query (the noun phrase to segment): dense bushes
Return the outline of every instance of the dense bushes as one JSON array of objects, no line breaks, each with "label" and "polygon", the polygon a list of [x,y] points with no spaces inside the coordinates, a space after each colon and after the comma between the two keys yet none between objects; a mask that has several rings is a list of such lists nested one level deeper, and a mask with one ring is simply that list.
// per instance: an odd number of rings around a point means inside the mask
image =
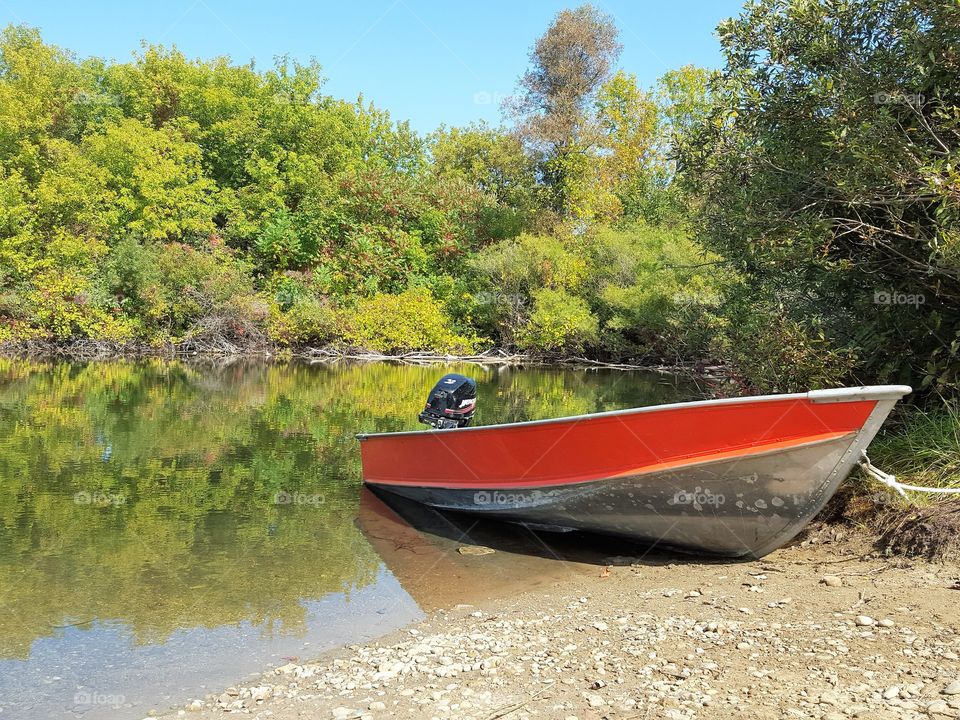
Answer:
[{"label": "dense bushes", "polygon": [[719,346],[716,338],[723,323],[718,314],[724,290],[734,277],[715,256],[703,253],[682,226],[658,227],[639,222],[614,228],[602,227],[582,235],[563,238],[525,235],[489,246],[475,256],[471,264],[478,290],[473,292],[475,322],[503,343],[538,352],[562,353],[586,349],[610,356],[627,355],[655,360],[699,357],[713,353]]},{"label": "dense bushes", "polygon": [[619,45],[613,20],[589,7],[562,12],[535,46],[512,111],[513,128],[442,128],[424,138],[371,105],[324,96],[319,67],[283,61],[265,72],[219,60],[199,62],[162,48],[146,48],[131,64],[76,59],[27,28],[9,27],[0,36],[0,340],[93,338],[153,344],[179,341],[290,346],[336,343],[388,352],[497,346],[550,355],[580,353],[653,362],[713,359],[729,362],[752,389],[783,390],[856,382],[907,381],[930,392],[954,393],[960,381],[960,274],[957,82],[960,8],[927,0],[841,0],[835,3],[759,0],[718,29],[727,65],[716,73],[689,66],[668,72],[650,89],[615,67]]},{"label": "dense bushes", "polygon": [[[517,233],[532,214],[532,177],[520,147],[494,129],[442,144],[444,162],[430,163],[426,141],[373,107],[322,96],[319,67],[283,62],[265,73],[223,61],[190,61],[175,51],[149,47],[130,64],[81,61],[43,42],[33,29],[9,26],[0,36],[0,341],[40,337],[59,341],[88,338],[151,343],[177,341],[219,328],[238,341],[251,335],[293,345],[341,339],[333,307],[354,305],[358,298],[436,284],[460,258],[485,244]],[[491,169],[483,183],[474,156],[483,156]],[[515,189],[511,178],[525,174],[528,190]]]},{"label": "dense bushes", "polygon": [[792,385],[802,387],[821,381],[823,352],[844,356],[832,377],[854,376],[865,382],[904,381],[943,393],[960,390],[960,176],[957,171],[960,145],[960,5],[929,0],[843,0],[828,3],[760,0],[717,28],[727,65],[712,87],[716,100],[706,119],[680,140],[682,176],[698,203],[701,239],[733,261],[747,276],[750,293],[737,296],[742,304],[764,309],[774,300],[781,327],[792,339],[770,360],[793,373]]},{"label": "dense bushes", "polygon": [[427,290],[412,289],[396,295],[381,294],[359,301],[356,307],[345,313],[343,319],[343,338],[348,344],[385,353],[399,353],[418,350],[431,350],[464,354],[473,353],[473,341],[453,331],[449,318]]},{"label": "dense bushes", "polygon": [[551,352],[581,352],[585,345],[597,346],[599,322],[585,301],[568,293],[561,289],[539,288],[532,293],[532,307],[529,317],[519,333],[518,344],[523,349]]},{"label": "dense bushes", "polygon": [[[148,47],[130,64],[79,61],[42,41],[34,29],[10,27],[0,37],[0,329],[0,340],[91,338],[145,344],[188,342],[194,347],[346,345],[386,352],[417,350],[465,351],[492,344],[542,354],[589,353],[675,359],[710,353],[719,274],[683,230],[679,215],[650,210],[670,182],[664,132],[691,114],[677,98],[703,78],[695,69],[677,73],[661,107],[624,72],[592,82],[597,111],[574,122],[594,123],[599,132],[559,169],[531,150],[523,135],[488,127],[444,128],[424,139],[374,107],[323,96],[318,66],[282,62],[265,73],[219,61],[191,61],[175,51]],[[584,11],[565,20],[607,22],[597,14]],[[561,173],[566,202],[556,203],[555,172]],[[644,223],[643,215],[674,223],[668,228]],[[607,229],[598,220],[626,223]]]}]

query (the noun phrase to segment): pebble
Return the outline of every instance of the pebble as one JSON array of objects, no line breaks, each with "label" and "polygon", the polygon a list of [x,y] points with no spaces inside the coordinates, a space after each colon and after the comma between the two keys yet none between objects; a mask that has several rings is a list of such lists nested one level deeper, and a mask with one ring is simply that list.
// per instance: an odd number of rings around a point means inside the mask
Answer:
[{"label": "pebble", "polygon": [[469,545],[470,546],[462,546],[458,548],[458,553],[465,555],[481,556],[495,553],[495,550],[490,547]]},{"label": "pebble", "polygon": [[[796,583],[786,587],[772,571],[765,582],[769,595],[752,609],[736,607],[740,579],[702,581],[701,599],[695,602],[664,602],[660,596],[684,597],[690,591],[665,589],[659,581],[585,598],[552,591],[541,602],[477,609],[467,604],[392,636],[396,639],[347,647],[348,654],[323,661],[284,665],[249,685],[209,696],[203,708],[216,714],[282,715],[283,705],[295,697],[301,716],[337,720],[384,720],[388,717],[487,718],[541,688],[551,688],[516,714],[518,718],[629,717],[639,709],[653,708],[652,715],[671,720],[740,716],[802,720],[942,720],[960,719],[960,666],[957,662],[958,640],[946,620],[928,615],[914,627],[902,625],[926,610],[926,604],[902,612],[887,606],[881,595],[869,607],[881,620],[844,611],[845,598],[825,608],[784,597],[789,592],[799,597]],[[898,630],[886,615],[896,613]],[[645,568],[645,578],[659,571]],[[816,574],[800,582],[816,581]]]},{"label": "pebble", "polygon": [[599,707],[605,704],[605,702],[601,696],[597,694],[593,693],[584,693],[584,696],[588,703],[590,707],[594,708]]},{"label": "pebble", "polygon": [[829,587],[840,587],[843,585],[843,581],[841,577],[836,575],[826,575],[821,579],[821,583]]},{"label": "pebble", "polygon": [[819,704],[837,705],[841,701],[837,693],[830,691],[826,691],[821,693],[819,699]]}]

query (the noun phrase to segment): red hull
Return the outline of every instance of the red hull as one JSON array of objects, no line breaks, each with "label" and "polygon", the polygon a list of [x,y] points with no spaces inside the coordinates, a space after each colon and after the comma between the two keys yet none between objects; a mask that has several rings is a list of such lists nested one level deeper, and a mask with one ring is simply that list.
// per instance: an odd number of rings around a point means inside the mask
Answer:
[{"label": "red hull", "polygon": [[902,386],[817,391],[806,394],[695,402],[544,421],[463,429],[361,436],[364,481],[376,487],[436,507],[538,525],[600,532],[696,552],[759,557],[788,541],[820,510],[854,466],[897,400],[911,390]]},{"label": "red hull", "polygon": [[466,430],[401,433],[365,437],[361,445],[364,479],[367,483],[447,487],[523,488],[581,482],[666,469],[839,437],[860,430],[876,405],[876,400],[822,404],[803,398],[730,404],[669,406],[651,411],[604,414],[547,422],[480,427]]}]

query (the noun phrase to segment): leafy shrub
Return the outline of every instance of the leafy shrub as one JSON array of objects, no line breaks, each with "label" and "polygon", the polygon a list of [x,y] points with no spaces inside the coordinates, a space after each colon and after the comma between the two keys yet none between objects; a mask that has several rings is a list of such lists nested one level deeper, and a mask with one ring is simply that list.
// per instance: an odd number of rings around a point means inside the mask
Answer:
[{"label": "leafy shrub", "polygon": [[660,227],[637,223],[618,228],[602,228],[589,239],[591,290],[588,294],[605,330],[604,344],[608,349],[671,360],[699,357],[709,353],[711,344],[721,323],[717,315],[726,289],[736,277],[716,255],[708,253],[692,239],[683,227]]},{"label": "leafy shrub", "polygon": [[165,306],[165,321],[172,334],[181,333],[202,317],[226,312],[231,315],[243,307],[243,303],[236,304],[238,299],[251,298],[255,294],[249,265],[233,256],[229,251],[219,248],[200,250],[178,243],[163,245],[158,257],[158,263]]},{"label": "leafy shrub", "polygon": [[518,346],[528,350],[554,353],[565,352],[581,352],[586,345],[597,343],[599,322],[585,301],[562,290],[542,288],[533,292],[533,308],[528,321],[518,334]]},{"label": "leafy shrub", "polygon": [[451,322],[440,305],[428,291],[421,289],[410,289],[399,294],[381,294],[359,301],[355,308],[345,314],[343,338],[350,345],[384,353],[398,353],[420,350],[428,350],[467,353],[474,351],[472,339],[456,334],[451,327]]},{"label": "leafy shrub", "polygon": [[120,310],[126,315],[139,320],[147,333],[161,322],[168,305],[162,291],[163,279],[158,263],[160,252],[155,245],[143,245],[134,236],[128,236],[115,245],[111,250],[102,270],[101,282]]},{"label": "leafy shrub", "polygon": [[298,296],[285,312],[275,303],[271,308],[269,331],[270,338],[279,344],[296,346],[309,345],[317,346],[328,343],[336,337],[338,330],[337,314],[326,302],[313,296]]},{"label": "leafy shrub", "polygon": [[750,389],[765,393],[798,392],[816,388],[827,388],[842,385],[856,364],[857,358],[851,351],[837,348],[816,328],[793,321],[780,307],[769,303],[726,308],[730,321],[722,338],[720,353],[733,367],[743,383]]},{"label": "leafy shrub", "polygon": [[542,288],[559,289],[574,292],[584,284],[588,273],[587,259],[569,247],[565,241],[557,237],[524,235],[489,246],[470,259],[470,267],[479,282],[474,295],[474,305],[471,314],[476,317],[480,328],[498,335],[505,344],[512,344],[525,323],[534,292]]},{"label": "leafy shrub", "polygon": [[127,320],[109,315],[95,299],[94,288],[89,279],[76,272],[61,270],[44,271],[36,276],[33,291],[26,297],[33,307],[32,318],[35,323],[54,338],[60,340],[69,340],[79,336],[120,342],[130,339],[133,333],[133,327]]}]

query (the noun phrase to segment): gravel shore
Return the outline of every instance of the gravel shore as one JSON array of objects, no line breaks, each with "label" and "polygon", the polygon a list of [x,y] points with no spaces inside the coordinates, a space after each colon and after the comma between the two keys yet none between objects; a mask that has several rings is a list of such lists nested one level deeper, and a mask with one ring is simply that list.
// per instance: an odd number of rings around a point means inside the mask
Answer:
[{"label": "gravel shore", "polygon": [[960,567],[868,556],[844,543],[844,552],[815,544],[781,550],[756,563],[717,563],[675,560],[659,564],[611,557],[609,566],[571,569],[570,576],[532,592],[434,612],[426,621],[364,646],[350,646],[310,662],[285,664],[256,680],[192,702],[166,717],[215,718],[226,714],[273,719],[424,718],[496,719],[705,718],[960,718]]}]

